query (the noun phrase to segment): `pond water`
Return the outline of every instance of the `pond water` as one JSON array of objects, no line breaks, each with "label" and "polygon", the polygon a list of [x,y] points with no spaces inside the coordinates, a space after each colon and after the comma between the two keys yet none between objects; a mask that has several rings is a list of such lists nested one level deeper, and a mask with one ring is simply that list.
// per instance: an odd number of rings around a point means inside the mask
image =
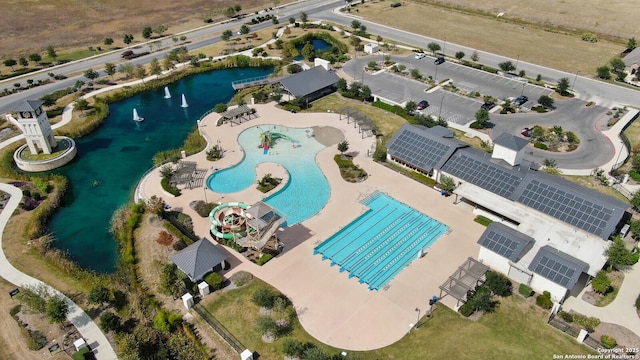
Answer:
[{"label": "pond water", "polygon": [[[55,172],[68,177],[71,185],[63,205],[52,218],[48,226],[57,239],[56,247],[68,252],[72,259],[82,266],[103,273],[115,271],[117,256],[117,245],[109,231],[112,213],[130,200],[137,183],[144,173],[151,168],[153,155],[160,151],[180,147],[187,134],[195,128],[198,119],[217,104],[229,102],[234,93],[230,82],[237,80],[267,75],[274,69],[243,68],[239,69],[220,70],[188,77],[168,86],[172,98],[166,99],[163,88],[138,94],[133,97],[110,105],[110,114],[101,127],[93,134],[76,140],[78,154],[76,160]],[[136,122],[131,118],[134,108],[145,121]],[[185,95],[188,107],[182,108],[181,94]]]},{"label": "pond water", "polygon": [[[312,44],[316,53],[317,54],[331,50],[332,46],[331,44],[322,39],[312,39]],[[301,52],[303,47],[307,44],[305,43],[306,44],[297,45],[296,48],[299,52]],[[293,59],[299,61],[304,59],[304,56],[300,55],[296,57]]]}]

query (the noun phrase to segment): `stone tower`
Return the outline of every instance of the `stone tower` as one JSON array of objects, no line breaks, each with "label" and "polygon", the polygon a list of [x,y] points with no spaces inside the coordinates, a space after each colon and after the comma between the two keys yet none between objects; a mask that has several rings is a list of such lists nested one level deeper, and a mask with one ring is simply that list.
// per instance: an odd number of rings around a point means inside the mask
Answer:
[{"label": "stone tower", "polygon": [[40,151],[46,154],[50,154],[57,144],[46,113],[42,108],[43,102],[38,100],[25,100],[13,110],[17,115],[17,119],[22,128],[29,149],[32,154],[38,154]]}]

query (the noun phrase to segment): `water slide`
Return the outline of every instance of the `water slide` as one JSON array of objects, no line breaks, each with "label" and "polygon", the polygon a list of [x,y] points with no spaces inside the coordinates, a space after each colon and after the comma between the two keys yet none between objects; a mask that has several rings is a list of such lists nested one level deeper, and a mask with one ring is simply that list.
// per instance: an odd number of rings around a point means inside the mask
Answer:
[{"label": "water slide", "polygon": [[[237,236],[242,237],[246,235],[246,231],[223,233],[217,230],[219,227],[231,230],[238,230],[244,223],[246,218],[245,211],[246,209],[250,208],[250,205],[240,202],[230,202],[221,204],[212,210],[209,215],[209,219],[212,225],[211,228],[211,234],[219,238],[229,239],[233,239]],[[242,221],[237,223],[227,223],[226,220],[235,215]]]}]

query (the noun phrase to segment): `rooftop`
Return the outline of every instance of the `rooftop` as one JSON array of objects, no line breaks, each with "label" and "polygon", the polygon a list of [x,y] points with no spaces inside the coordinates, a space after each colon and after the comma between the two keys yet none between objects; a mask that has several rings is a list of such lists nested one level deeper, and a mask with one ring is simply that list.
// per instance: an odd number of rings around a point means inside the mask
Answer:
[{"label": "rooftop", "polygon": [[296,97],[303,97],[311,94],[317,91],[336,84],[339,78],[333,71],[328,71],[321,66],[317,66],[307,70],[294,74],[282,80],[281,83],[289,93]]}]

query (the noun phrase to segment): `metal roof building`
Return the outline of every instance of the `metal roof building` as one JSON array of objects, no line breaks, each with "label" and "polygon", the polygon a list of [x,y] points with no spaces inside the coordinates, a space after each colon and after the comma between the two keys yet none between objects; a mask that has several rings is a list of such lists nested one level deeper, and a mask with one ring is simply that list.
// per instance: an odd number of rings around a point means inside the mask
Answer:
[{"label": "metal roof building", "polygon": [[197,281],[202,280],[205,275],[212,271],[218,266],[223,266],[223,262],[229,257],[222,247],[214,244],[210,241],[204,238],[190,245],[169,258],[177,265],[177,267],[181,270],[193,281]]},{"label": "metal roof building", "polygon": [[281,80],[280,83],[289,94],[294,97],[300,97],[309,102],[336,91],[336,85],[339,79],[339,78],[333,71],[329,71],[320,65],[307,70],[294,74]]}]

